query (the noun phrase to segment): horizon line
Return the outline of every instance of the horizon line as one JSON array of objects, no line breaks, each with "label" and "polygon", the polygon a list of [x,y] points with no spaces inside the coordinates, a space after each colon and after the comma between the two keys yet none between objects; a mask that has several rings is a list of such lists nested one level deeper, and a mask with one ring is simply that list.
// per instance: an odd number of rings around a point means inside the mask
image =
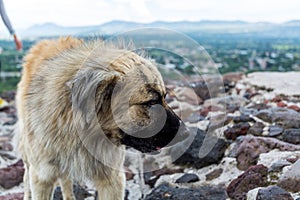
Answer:
[{"label": "horizon line", "polygon": [[22,30],[30,28],[36,26],[41,26],[46,24],[57,25],[55,26],[66,27],[82,27],[95,26],[99,26],[114,22],[137,23],[135,24],[149,24],[161,22],[166,23],[172,23],[185,22],[189,23],[206,22],[238,22],[252,24],[266,23],[271,24],[277,24],[277,25],[289,23],[294,22],[300,22],[300,19],[295,19],[289,20],[282,22],[271,22],[266,20],[258,21],[238,20],[229,20],[215,19],[211,19],[191,20],[178,20],[174,21],[170,20],[156,20],[148,22],[143,22],[124,20],[115,19],[113,20],[107,21],[102,23],[89,25],[63,25],[55,22],[47,21],[49,22],[38,23],[31,25],[25,28],[18,28],[16,29]]}]

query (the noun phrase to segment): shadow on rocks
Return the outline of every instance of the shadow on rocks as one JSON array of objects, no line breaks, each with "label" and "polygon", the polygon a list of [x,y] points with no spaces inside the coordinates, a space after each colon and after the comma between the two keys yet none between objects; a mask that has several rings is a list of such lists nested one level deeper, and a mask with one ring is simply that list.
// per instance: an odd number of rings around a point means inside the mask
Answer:
[{"label": "shadow on rocks", "polygon": [[222,139],[211,136],[213,141],[217,141],[214,143],[210,145],[213,145],[212,149],[207,155],[203,157],[199,157],[200,150],[202,146],[207,133],[200,129],[195,128],[191,128],[191,132],[196,133],[196,135],[191,145],[190,146],[183,155],[178,158],[174,163],[175,164],[183,166],[189,166],[198,169],[212,164],[216,164],[220,162],[222,159],[224,155],[224,153],[229,144],[229,143]]}]

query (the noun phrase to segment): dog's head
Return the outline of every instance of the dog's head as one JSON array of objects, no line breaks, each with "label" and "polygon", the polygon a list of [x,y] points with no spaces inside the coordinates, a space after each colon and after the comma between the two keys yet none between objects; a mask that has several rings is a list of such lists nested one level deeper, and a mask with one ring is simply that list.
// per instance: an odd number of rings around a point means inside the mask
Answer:
[{"label": "dog's head", "polygon": [[[184,126],[180,119],[165,102],[166,90],[161,75],[154,64],[148,60],[143,58],[132,52],[116,50],[111,57],[112,61],[105,63],[107,67],[103,69],[103,59],[98,60],[94,58],[93,62],[95,66],[82,69],[73,83],[72,91],[73,99],[79,102],[78,106],[86,108],[87,115],[85,118],[87,123],[89,121],[88,110],[93,109],[96,111],[97,120],[106,136],[116,144],[123,144],[134,148],[142,152],[150,152],[155,151],[167,146],[174,144],[174,141],[178,141],[186,137],[186,133],[179,133],[179,130]],[[95,104],[91,103],[90,98],[93,98],[93,92],[95,96]],[[177,135],[180,139],[173,140]]]}]

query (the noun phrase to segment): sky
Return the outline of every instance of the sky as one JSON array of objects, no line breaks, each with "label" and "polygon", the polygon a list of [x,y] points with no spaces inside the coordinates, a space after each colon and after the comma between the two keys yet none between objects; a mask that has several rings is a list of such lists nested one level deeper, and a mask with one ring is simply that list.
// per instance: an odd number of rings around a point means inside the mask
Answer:
[{"label": "sky", "polygon": [[[300,0],[206,0],[4,0],[5,7],[8,15],[15,29],[24,29],[36,24],[41,24],[49,22],[64,26],[79,26],[98,25],[113,20],[122,20],[140,22],[151,22],[159,20],[164,21],[174,21],[187,20],[191,21],[208,20],[242,20],[252,22],[265,21],[279,23],[300,18]],[[4,29],[4,25],[0,23],[1,32]]]}]

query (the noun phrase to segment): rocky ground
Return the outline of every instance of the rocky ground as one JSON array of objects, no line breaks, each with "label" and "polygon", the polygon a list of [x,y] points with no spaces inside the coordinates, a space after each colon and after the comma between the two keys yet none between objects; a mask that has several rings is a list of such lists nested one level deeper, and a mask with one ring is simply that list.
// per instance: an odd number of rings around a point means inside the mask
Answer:
[{"label": "rocky ground", "polygon": [[[273,73],[237,74],[227,74],[223,76],[225,96],[211,91],[216,89],[207,86],[213,86],[214,79],[209,80],[213,84],[208,84],[200,80],[194,80],[191,85],[171,83],[167,86],[174,91],[167,99],[169,103],[181,116],[193,134],[194,138],[189,148],[175,162],[171,162],[172,156],[164,157],[160,160],[153,160],[145,155],[142,159],[128,155],[125,163],[127,183],[126,188],[126,199],[133,200],[137,199],[158,200],[164,199],[181,200],[202,200],[242,199],[257,200],[261,199],[270,200],[300,199],[300,73]],[[24,172],[22,161],[18,159],[13,150],[12,139],[17,119],[14,104],[14,92],[1,94],[0,110],[0,200],[22,199],[22,176]],[[95,199],[97,195],[93,189],[87,186],[75,185],[74,189],[78,199]],[[200,148],[208,144],[209,151],[199,157]],[[62,199],[59,187],[55,192],[55,199]],[[157,165],[157,170],[146,170],[150,166]]]}]

